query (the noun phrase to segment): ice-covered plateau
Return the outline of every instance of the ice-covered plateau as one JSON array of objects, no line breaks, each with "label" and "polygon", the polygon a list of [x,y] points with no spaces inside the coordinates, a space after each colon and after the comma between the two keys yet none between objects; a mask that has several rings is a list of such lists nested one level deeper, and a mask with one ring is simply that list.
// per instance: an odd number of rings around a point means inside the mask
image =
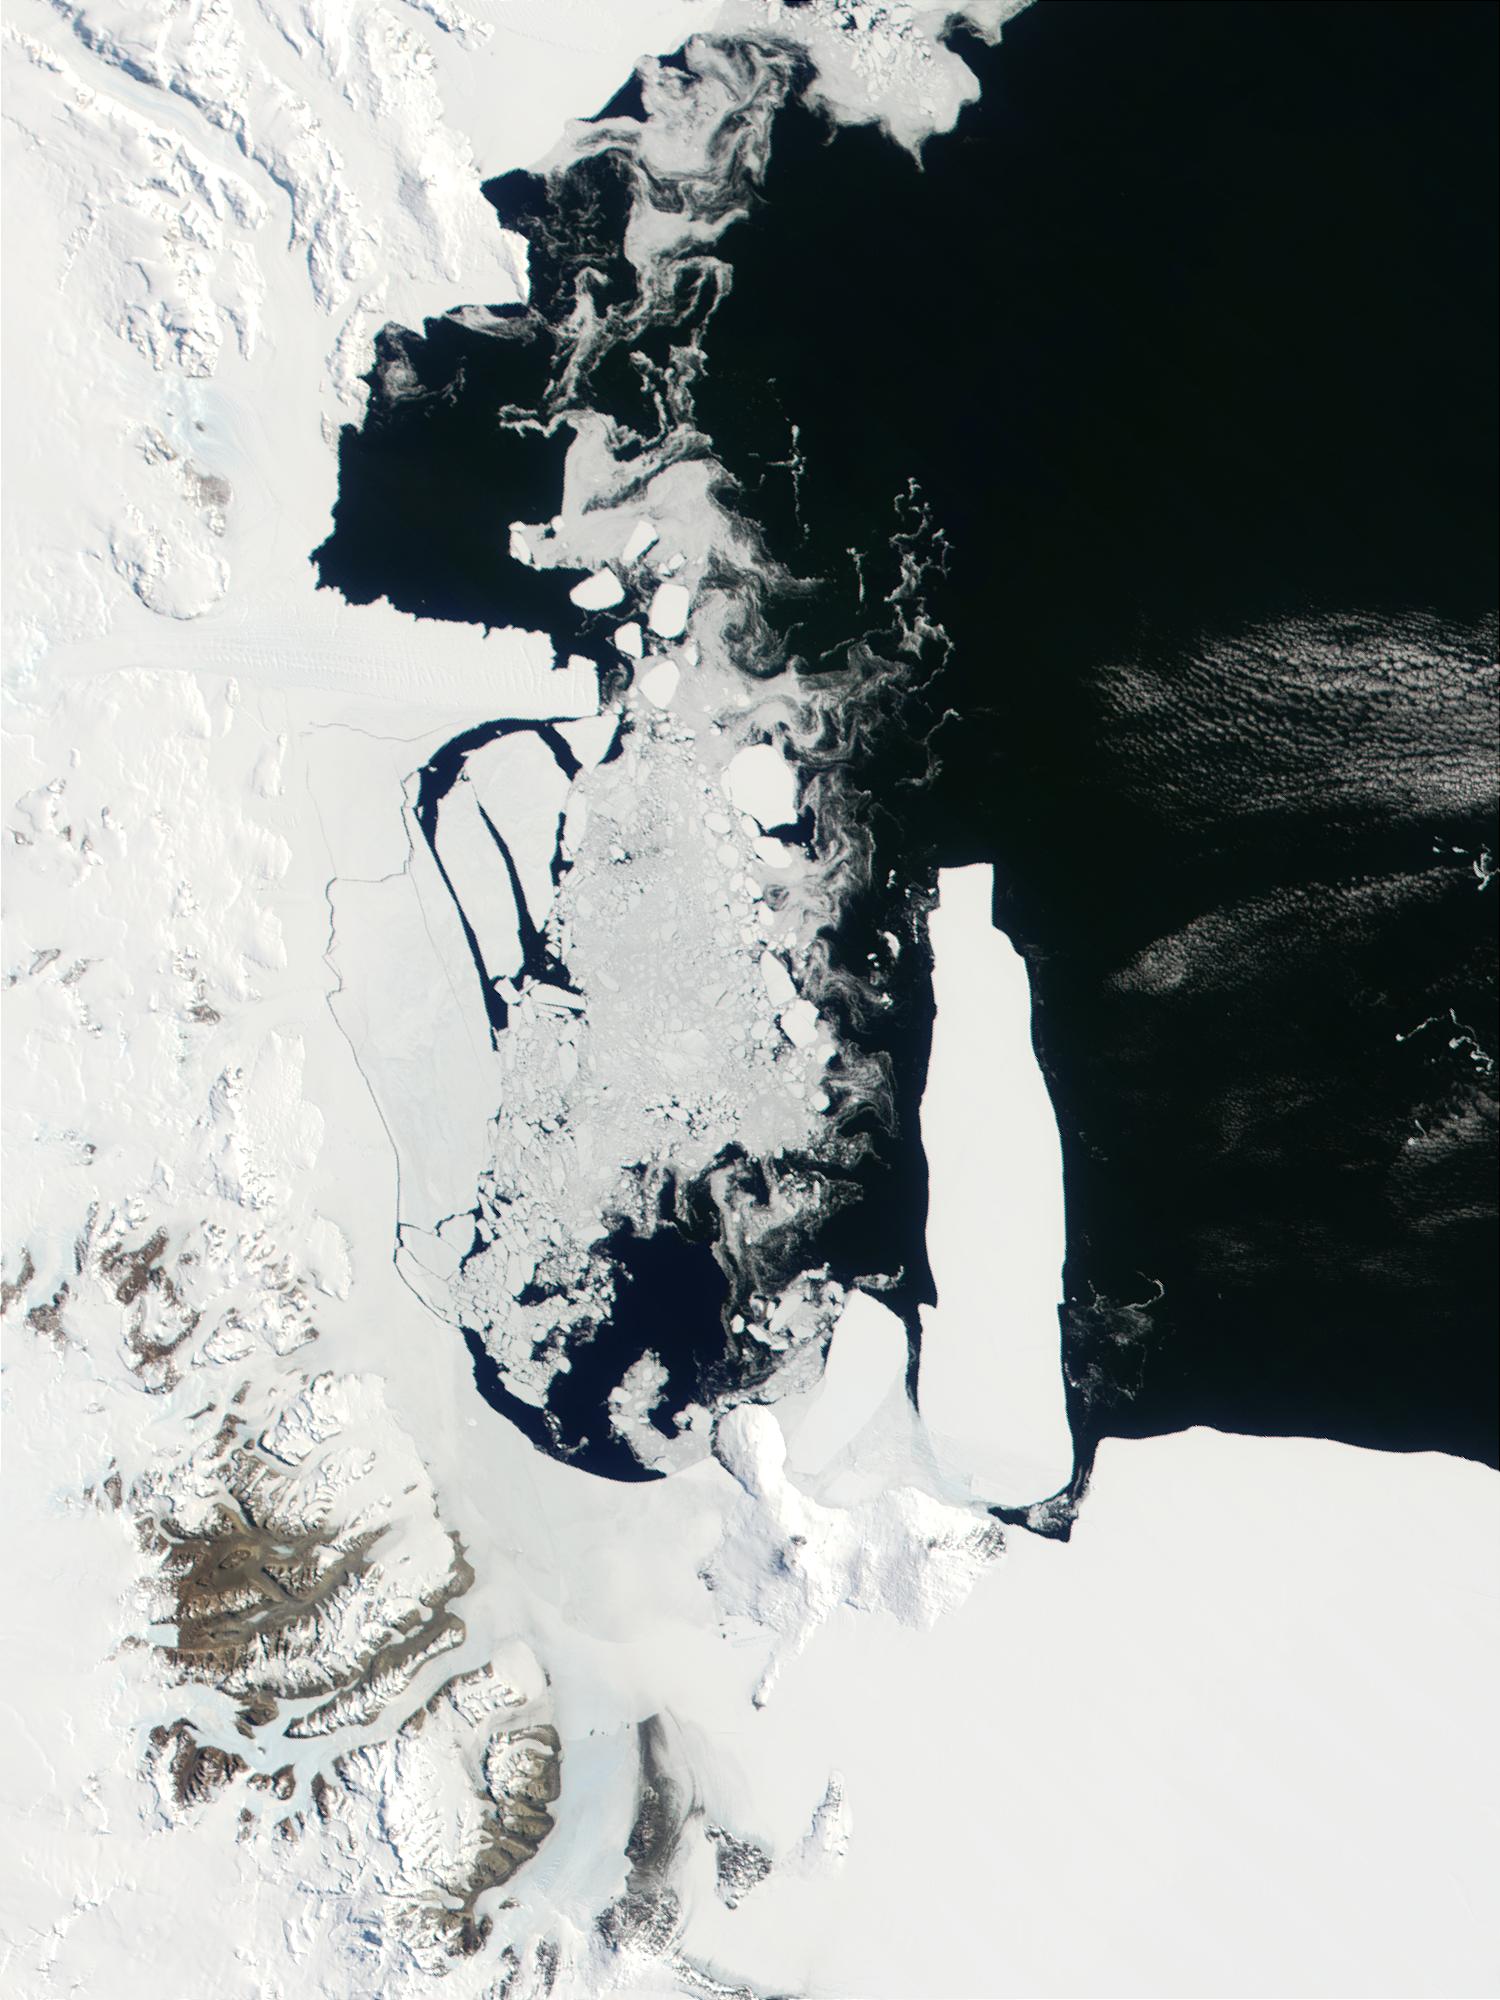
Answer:
[{"label": "ice-covered plateau", "polygon": [[[1110,1451],[1070,1544],[1000,1532],[985,1503],[1043,1498],[1067,1449],[1045,1365],[1056,1207],[1015,1301],[1014,1422],[998,1454],[978,1454],[964,1414],[976,1269],[950,1228],[924,1419],[907,1395],[908,1333],[878,1293],[796,1265],[846,1161],[839,1107],[880,1083],[854,1061],[819,935],[860,866],[824,715],[795,672],[743,673],[757,554],[713,500],[703,460],[664,447],[628,473],[580,391],[559,513],[514,524],[510,550],[595,623],[586,655],[534,631],[445,623],[316,590],[308,562],[338,499],[338,427],[362,420],[380,328],[528,298],[532,245],[497,225],[480,183],[543,160],[554,174],[620,132],[582,125],[640,63],[650,172],[694,199],[632,213],[630,251],[643,272],[714,236],[751,183],[777,92],[795,61],[835,118],[882,120],[903,144],[952,121],[973,80],[939,38],[944,13],[891,0],[260,4],[21,0],[6,24],[4,1456],[7,1748],[0,1972],[19,1996],[334,1997],[1104,1992],[1127,1960],[1147,1991],[1224,1991],[1223,1939],[1240,1989],[1481,1991],[1490,1829],[1461,1804],[1391,1822],[1388,1798],[1428,1798],[1432,1770],[1495,1753],[1475,1576],[1496,1496],[1477,1468],[1295,1444],[1274,1451],[1205,1433]],[[731,1369],[684,1396],[665,1337],[604,1371],[595,1430],[652,1480],[617,1484],[580,1469],[545,1414],[619,1292],[608,1240],[709,1204],[719,1221]],[[981,966],[1026,1036],[1025,1004],[973,881],[945,881],[936,919],[941,1049],[922,1114],[938,1187],[979,1061],[942,969]],[[913,538],[890,579],[890,680],[929,643]],[[517,1422],[484,1405],[462,1327],[506,1382]],[[1020,1043],[991,1093],[1033,1084]],[[700,36],[686,73],[651,60]],[[1202,1769],[1221,1774],[1211,1815],[1192,1788]],[[897,947],[926,946],[930,896]],[[1101,1672],[1098,1634],[1132,1630]]]}]

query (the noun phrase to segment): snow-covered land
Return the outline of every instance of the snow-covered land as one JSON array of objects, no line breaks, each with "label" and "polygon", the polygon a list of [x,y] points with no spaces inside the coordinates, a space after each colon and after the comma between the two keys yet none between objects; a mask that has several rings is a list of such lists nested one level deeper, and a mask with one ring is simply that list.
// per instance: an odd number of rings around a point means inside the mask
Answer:
[{"label": "snow-covered land", "polygon": [[[338,426],[361,418],[378,329],[528,294],[527,245],[497,226],[480,181],[568,148],[641,60],[714,34],[805,54],[834,116],[883,120],[904,144],[953,121],[973,78],[938,40],[947,9],[827,0],[413,0],[17,0],[6,25],[3,1683],[6,1715],[0,1978],[22,2000],[381,2000],[752,1994],[1484,1992],[1494,1834],[1450,1774],[1494,1768],[1494,1477],[1462,1463],[1195,1434],[1108,1448],[1070,1543],[1001,1530],[985,1503],[1043,1498],[1071,1465],[1055,1369],[1059,1174],[1026,1041],[1024,974],[988,927],[985,885],[949,878],[934,923],[940,1027],[928,1102],[939,1298],[912,1406],[904,1328],[876,1295],[808,1271],[738,1316],[752,1394],[672,1408],[655,1348],[606,1385],[612,1440],[656,1480],[612,1482],[542,1450],[480,1398],[463,1324],[519,1405],[538,1410],[609,1286],[600,1226],[722,1158],[819,1159],[836,1042],[818,936],[844,878],[790,836],[815,788],[807,691],[734,673],[724,527],[690,461],[654,467],[645,493],[613,491],[605,427],[579,422],[558,517],[513,527],[516,560],[575,571],[634,681],[617,686],[536,631],[435,621],[314,588],[338,486]],[[952,1092],[995,1106],[983,1167],[1040,1215],[974,1262]],[[755,1203],[719,1186],[728,1246],[755,1272],[762,1239],[818,1210],[816,1176],[787,1164]],[[704,41],[701,95],[648,142],[701,166],[740,74]],[[948,972],[969,953],[1010,998],[1002,1068]],[[469,743],[424,832],[423,772],[457,741]],[[710,221],[642,210],[633,248]],[[1000,1448],[970,1420],[980,1396],[1004,1407]],[[980,0],[962,11],[992,33],[1010,7]]]}]

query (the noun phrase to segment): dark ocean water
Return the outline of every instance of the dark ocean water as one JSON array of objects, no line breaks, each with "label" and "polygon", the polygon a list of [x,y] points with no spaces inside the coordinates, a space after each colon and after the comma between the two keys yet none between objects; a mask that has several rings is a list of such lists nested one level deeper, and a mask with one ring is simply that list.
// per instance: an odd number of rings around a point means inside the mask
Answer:
[{"label": "dark ocean water", "polygon": [[387,598],[397,609],[421,617],[554,632],[561,650],[603,654],[588,642],[588,620],[566,596],[583,572],[533,570],[509,555],[509,525],[513,520],[548,521],[562,501],[564,463],[571,436],[565,429],[551,436],[500,426],[495,413],[501,405],[534,403],[546,378],[552,343],[536,314],[499,308],[484,331],[448,317],[426,321],[421,334],[389,325],[377,339],[365,422],[341,430],[339,488],[331,536],[312,554],[320,582],[356,604]]},{"label": "dark ocean water", "polygon": [[[877,825],[883,858],[905,878],[943,862],[994,861],[998,919],[1027,954],[1037,1003],[1037,1043],[1064,1130],[1069,1218],[1066,1335],[1072,1417],[1085,1463],[1099,1438],[1196,1424],[1496,1457],[1494,900],[1472,864],[1494,846],[1495,10],[1483,6],[1042,4],[1006,28],[999,50],[959,38],[984,95],[917,165],[873,129],[836,134],[797,104],[782,112],[761,204],[724,242],[734,286],[710,325],[698,412],[778,557],[825,589],[786,603],[782,618],[810,663],[848,631],[856,581],[848,554],[887,534],[890,497],[914,476],[953,547],[933,595],[954,649],[927,701],[941,773]],[[797,501],[763,466],[762,434],[795,422],[806,459]],[[864,782],[889,802],[909,746],[893,743]]]},{"label": "dark ocean water", "polygon": [[[486,192],[532,245],[533,307],[479,329],[447,319],[382,337],[366,424],[345,433],[335,531],[316,557],[324,583],[426,615],[550,630],[562,649],[606,654],[565,593],[577,573],[534,573],[506,556],[506,524],[554,511],[568,432],[505,427],[545,401],[562,316],[581,286],[624,329],[590,364],[591,403],[646,437],[658,387],[692,340],[691,417],[726,472],[724,502],[755,526],[790,586],[767,598],[759,652],[841,672],[903,547],[922,552],[925,608],[947,634],[859,736],[842,797],[875,861],[833,948],[864,979],[884,928],[918,943],[880,973],[890,1005],[848,1036],[894,1058],[895,1133],[873,1130],[858,1199],[787,1262],[905,1274],[890,1300],[909,1317],[930,1288],[922,1245],[927,1183],[915,1125],[932,1019],[919,916],[938,866],[987,859],[997,868],[996,916],[1029,961],[1039,1052],[1063,1129],[1069,1223],[1064,1352],[1082,1472],[1101,1437],[1210,1425],[1497,1459],[1495,959],[1495,792],[1495,9],[1475,4],[1136,4],[1136,0],[1040,0],[991,48],[957,35],[983,94],[917,163],[874,129],[837,131],[794,98],[777,116],[769,172],[719,246],[731,283],[687,257],[648,316],[619,246],[629,197],[612,156],[550,182],[512,174]],[[693,1353],[668,1357],[677,1391],[733,1373],[709,1249],[620,1241],[619,1310],[553,1397],[562,1439],[607,1434],[603,1399],[667,1308],[692,1305]],[[636,129],[639,86],[610,108]],[[629,1471],[612,1442],[594,1470]]]}]

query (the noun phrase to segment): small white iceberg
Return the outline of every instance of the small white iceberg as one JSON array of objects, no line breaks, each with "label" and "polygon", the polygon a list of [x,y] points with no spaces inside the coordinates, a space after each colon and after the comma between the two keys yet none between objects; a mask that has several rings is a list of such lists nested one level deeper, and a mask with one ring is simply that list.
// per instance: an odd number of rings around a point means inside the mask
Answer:
[{"label": "small white iceberg", "polygon": [[621,562],[627,565],[637,562],[648,553],[658,540],[658,531],[654,523],[648,519],[642,519],[632,532],[625,544],[621,554]]},{"label": "small white iceberg", "polygon": [[679,683],[680,671],[676,662],[669,658],[660,660],[646,672],[639,683],[641,692],[654,706],[663,710],[670,705]]},{"label": "small white iceberg", "polygon": [[691,604],[691,594],[684,586],[674,583],[663,583],[655,590],[649,612],[648,622],[652,631],[664,639],[676,639],[686,630]]},{"label": "small white iceberg", "polygon": [[623,600],[626,594],[617,576],[606,566],[576,585],[569,593],[571,601],[582,610],[592,611],[609,609]]},{"label": "small white iceberg", "polygon": [[764,743],[747,746],[738,752],[725,769],[723,780],[724,789],[735,806],[756,821],[763,833],[776,826],[793,824],[797,817],[797,781],[795,772],[773,745]]}]

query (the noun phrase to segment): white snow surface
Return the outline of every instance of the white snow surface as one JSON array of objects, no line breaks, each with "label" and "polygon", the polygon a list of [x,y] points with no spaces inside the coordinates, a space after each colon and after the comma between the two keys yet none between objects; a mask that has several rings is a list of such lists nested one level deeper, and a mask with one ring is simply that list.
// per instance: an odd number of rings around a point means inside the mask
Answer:
[{"label": "white snow surface", "polygon": [[[819,906],[807,859],[762,837],[798,797],[782,712],[730,707],[713,674],[692,468],[619,511],[570,496],[556,551],[518,523],[533,560],[618,565],[678,671],[667,707],[631,696],[627,754],[586,661],[558,661],[538,634],[437,625],[316,591],[307,553],[328,533],[339,424],[359,418],[373,332],[469,301],[525,298],[526,247],[497,228],[480,180],[536,161],[648,56],[698,33],[751,28],[802,40],[835,116],[883,120],[904,144],[953,121],[973,79],[937,38],[948,12],[888,0],[506,0],[17,3],[6,22],[5,591],[3,1682],[8,1718],[0,1843],[0,1978],[20,2000],[412,2000],[693,1994],[1488,1993],[1494,1986],[1496,1476],[1465,1463],[1199,1433],[1105,1448],[1071,1543],[1000,1532],[982,1504],[997,1473],[972,1423],[930,1421],[941,1367],[923,1352],[924,1423],[905,1396],[904,1330],[867,1294],[783,1300],[762,1333],[784,1364],[757,1404],[656,1429],[661,1363],[635,1364],[611,1399],[612,1421],[673,1476],[614,1486],[540,1454],[476,1397],[469,1354],[445,1316],[479,1178],[522,1157],[532,1210],[492,1266],[597,1207],[642,1129],[684,1145],[797,1146],[833,1047],[803,986]],[[585,768],[569,790],[533,736],[503,737],[469,764],[441,833],[456,868],[488,862],[479,807],[500,813],[533,922],[559,903],[598,1000],[539,994],[497,1054],[455,909],[402,790],[442,743],[495,718],[553,720]],[[243,1507],[305,1545],[316,1605],[214,1672],[186,1668],[161,1518],[190,1546]],[[960,1371],[978,1364],[940,1321],[954,1299],[1039,1309],[1043,1245],[970,1281],[937,1127],[952,1120],[940,1053],[931,1084],[935,1259],[953,1273],[928,1334]],[[684,1815],[650,1924],[611,1946],[598,1921],[628,1891],[647,1722]],[[623,835],[639,840],[641,952],[657,962],[681,933],[718,938],[647,1019],[608,989]],[[956,949],[1011,996],[1000,1090],[1027,1104],[1035,1184],[1055,1203],[1016,986],[970,911]],[[504,1884],[482,1887],[492,1829],[525,1822],[560,1741],[552,1828]],[[574,1133],[542,1123],[587,1062],[629,1101]],[[487,945],[507,963],[516,919],[504,872],[479,869]],[[183,1801],[173,1772],[185,1739],[245,1768]],[[473,1955],[451,1955],[435,1916],[473,1894],[492,1926]],[[781,763],[764,815],[725,776],[748,743]],[[976,1035],[939,984],[939,1041],[975,1081]],[[718,1103],[708,1054],[726,1044],[744,1064],[741,1101]],[[1030,1337],[1015,1406],[1035,1439],[1044,1389]],[[276,1681],[283,1712],[240,1726],[246,1696]],[[553,897],[557,813],[578,866]],[[1009,7],[966,10],[992,32]]]}]

